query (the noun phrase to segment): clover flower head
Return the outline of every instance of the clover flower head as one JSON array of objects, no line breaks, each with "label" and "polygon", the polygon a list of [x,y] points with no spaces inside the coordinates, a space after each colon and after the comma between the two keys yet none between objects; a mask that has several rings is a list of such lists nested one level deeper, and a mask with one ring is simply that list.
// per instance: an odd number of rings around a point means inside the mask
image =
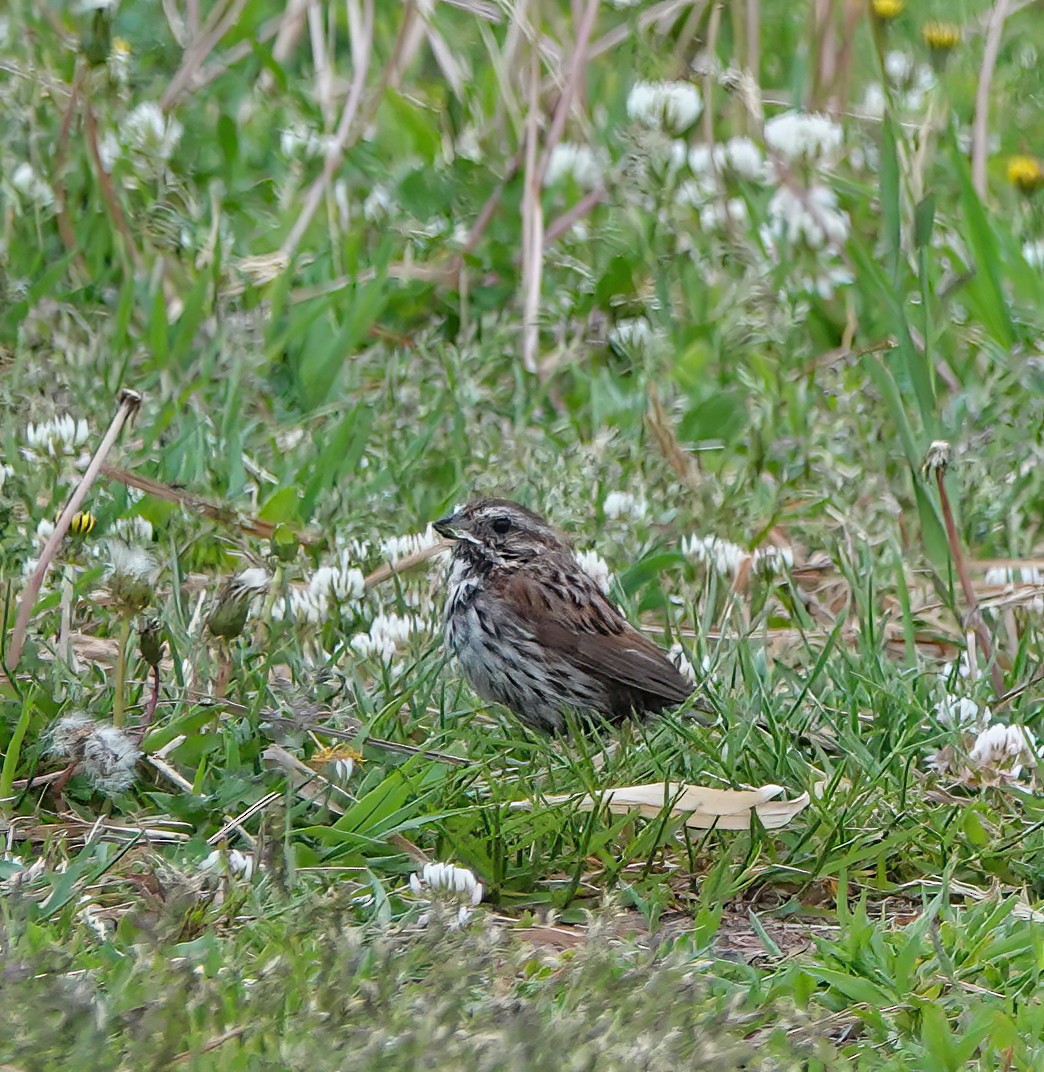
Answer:
[{"label": "clover flower head", "polygon": [[766,122],[764,131],[766,143],[782,159],[791,163],[802,162],[816,164],[828,162],[842,146],[843,134],[841,126],[833,120],[823,114],[788,111],[773,117]]},{"label": "clover flower head", "polygon": [[394,564],[411,555],[417,554],[439,543],[439,537],[429,523],[424,532],[391,537],[382,541],[380,545],[381,554],[389,563]]},{"label": "clover flower head", "polygon": [[166,164],[178,146],[183,132],[182,124],[173,117],[165,115],[159,104],[147,100],[135,107],[126,118],[120,128],[120,143],[130,152],[158,169]]},{"label": "clover flower head", "polygon": [[703,104],[701,95],[695,86],[687,82],[643,81],[632,86],[627,99],[627,114],[633,120],[646,127],[677,135],[691,127],[702,112]]},{"label": "clover flower head", "polygon": [[552,186],[566,179],[571,179],[580,187],[586,189],[594,189],[603,183],[603,169],[596,153],[589,146],[567,142],[560,142],[555,146],[550,155],[544,177],[544,186]]},{"label": "clover flower head", "polygon": [[26,452],[31,458],[46,455],[53,457],[76,454],[89,438],[89,427],[85,419],[74,419],[69,413],[37,424],[29,424],[25,431]]},{"label": "clover flower head", "polygon": [[603,557],[596,551],[591,549],[577,551],[575,557],[581,568],[587,573],[603,592],[607,593],[610,589],[613,577],[612,571]]},{"label": "clover flower head", "polygon": [[640,520],[646,516],[647,506],[645,499],[628,492],[613,491],[604,498],[603,510],[606,517],[613,520],[628,518]]}]

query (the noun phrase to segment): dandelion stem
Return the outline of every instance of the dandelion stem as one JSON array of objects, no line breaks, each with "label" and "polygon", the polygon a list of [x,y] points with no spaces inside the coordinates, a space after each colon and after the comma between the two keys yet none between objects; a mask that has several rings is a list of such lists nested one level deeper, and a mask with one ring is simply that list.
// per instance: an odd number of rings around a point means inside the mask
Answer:
[{"label": "dandelion stem", "polygon": [[113,705],[113,725],[118,728],[122,728],[125,724],[126,702],[125,692],[126,680],[127,654],[131,630],[131,621],[129,616],[124,616],[121,621],[118,639],[118,647],[116,663],[115,690]]},{"label": "dandelion stem", "polygon": [[37,565],[23,593],[7,654],[6,669],[12,672],[20,660],[31,615],[45,576],[70,525],[73,515],[80,509],[104,462],[116,441],[125,422],[137,409],[141,401],[141,395],[129,389],[121,389],[118,395],[119,409],[79,483],[65,507],[42,551]]}]

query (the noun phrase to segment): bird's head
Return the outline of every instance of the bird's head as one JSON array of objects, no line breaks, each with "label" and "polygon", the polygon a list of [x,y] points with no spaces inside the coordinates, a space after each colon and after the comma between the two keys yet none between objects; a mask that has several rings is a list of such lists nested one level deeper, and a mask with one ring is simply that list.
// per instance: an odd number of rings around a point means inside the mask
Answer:
[{"label": "bird's head", "polygon": [[556,530],[540,517],[520,504],[504,499],[484,498],[470,502],[450,515],[434,523],[433,528],[441,535],[456,542],[455,553],[463,557],[493,561],[525,560],[550,552],[569,552],[568,544]]}]

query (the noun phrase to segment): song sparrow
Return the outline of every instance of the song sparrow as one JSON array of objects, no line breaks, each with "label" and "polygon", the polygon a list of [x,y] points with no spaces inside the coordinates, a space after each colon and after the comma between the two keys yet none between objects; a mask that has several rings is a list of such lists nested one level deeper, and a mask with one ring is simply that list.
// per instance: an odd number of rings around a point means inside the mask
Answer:
[{"label": "song sparrow", "polygon": [[548,733],[564,729],[566,709],[619,721],[633,713],[658,712],[689,697],[694,688],[659,647],[630,625],[578,562],[564,538],[544,520],[523,506],[507,500],[485,498],[472,502],[433,525],[438,533],[455,541],[445,614],[445,637],[470,684],[481,697],[507,705],[527,725]]}]

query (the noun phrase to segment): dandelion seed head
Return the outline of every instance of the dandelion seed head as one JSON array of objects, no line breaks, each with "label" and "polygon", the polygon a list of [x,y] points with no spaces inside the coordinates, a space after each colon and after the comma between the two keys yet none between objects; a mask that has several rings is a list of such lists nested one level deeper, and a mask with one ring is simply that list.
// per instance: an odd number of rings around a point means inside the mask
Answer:
[{"label": "dandelion seed head", "polygon": [[80,758],[84,742],[93,731],[97,723],[85,713],[76,712],[65,716],[52,725],[46,736],[46,754],[59,760],[69,761]]},{"label": "dandelion seed head", "polygon": [[123,730],[111,725],[101,724],[84,740],[81,763],[83,773],[96,790],[110,796],[127,790],[134,783],[136,765],[141,753],[136,745]]}]

